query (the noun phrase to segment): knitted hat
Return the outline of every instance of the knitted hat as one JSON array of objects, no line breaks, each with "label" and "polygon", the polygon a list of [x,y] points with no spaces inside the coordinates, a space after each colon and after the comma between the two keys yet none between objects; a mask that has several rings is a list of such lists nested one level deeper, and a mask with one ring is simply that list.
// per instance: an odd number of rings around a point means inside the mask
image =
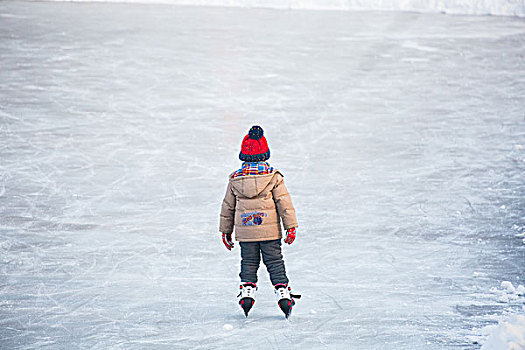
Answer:
[{"label": "knitted hat", "polygon": [[266,139],[264,135],[263,129],[259,126],[252,126],[248,134],[244,138],[241,145],[241,150],[239,155],[239,159],[246,162],[254,162],[265,161],[270,158],[270,151],[268,147]]}]

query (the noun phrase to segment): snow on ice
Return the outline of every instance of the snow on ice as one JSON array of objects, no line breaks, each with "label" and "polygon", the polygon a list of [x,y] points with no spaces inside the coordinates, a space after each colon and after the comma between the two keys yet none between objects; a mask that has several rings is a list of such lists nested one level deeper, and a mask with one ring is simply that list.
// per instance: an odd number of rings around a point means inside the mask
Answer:
[{"label": "snow on ice", "polygon": [[494,327],[487,340],[480,349],[485,350],[520,350],[525,349],[525,315],[514,315],[507,320],[500,322],[497,327]]},{"label": "snow on ice", "polygon": [[514,293],[516,292],[516,288],[513,286],[512,282],[507,281],[503,281],[501,284],[501,287],[505,289],[507,293]]},{"label": "snow on ice", "polygon": [[[457,16],[401,12],[303,11],[134,4],[0,1],[0,348],[5,349],[239,349],[248,346],[255,349],[473,349],[523,345],[525,254],[524,234],[525,155],[520,145],[525,145],[525,22],[521,17]],[[247,320],[236,303],[240,250],[225,251],[218,232],[218,214],[228,174],[240,165],[237,156],[242,138],[253,123],[263,126],[272,152],[271,164],[283,171],[299,217],[298,239],[283,251],[294,290],[303,295],[288,322],[282,316],[263,266],[255,306]],[[487,1],[473,12],[485,13],[492,4],[518,12],[521,3]]]},{"label": "snow on ice", "polygon": [[[151,3],[163,4],[167,4],[211,6],[228,6],[250,8],[298,9],[321,10],[363,10],[402,11],[433,12],[453,14],[476,15],[495,15],[516,16],[525,17],[525,1],[521,0],[444,0],[440,1],[430,0],[96,0],[101,1],[153,4]],[[90,0],[71,0],[74,1],[92,1]]]}]

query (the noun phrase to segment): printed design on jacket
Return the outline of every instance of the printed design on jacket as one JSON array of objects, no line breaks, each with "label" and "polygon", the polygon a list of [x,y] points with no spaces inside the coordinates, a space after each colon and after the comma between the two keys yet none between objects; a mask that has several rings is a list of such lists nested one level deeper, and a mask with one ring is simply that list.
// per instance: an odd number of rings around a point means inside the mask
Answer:
[{"label": "printed design on jacket", "polygon": [[258,212],[254,211],[254,212],[245,213],[241,214],[242,224],[244,226],[248,226],[261,225],[264,217],[267,217],[267,214],[263,212]]}]

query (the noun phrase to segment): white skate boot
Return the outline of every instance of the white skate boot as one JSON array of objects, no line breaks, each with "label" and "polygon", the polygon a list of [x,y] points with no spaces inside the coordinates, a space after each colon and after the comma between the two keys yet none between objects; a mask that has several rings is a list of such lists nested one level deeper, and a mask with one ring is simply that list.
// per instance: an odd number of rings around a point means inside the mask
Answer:
[{"label": "white skate boot", "polygon": [[286,284],[279,283],[275,285],[275,291],[277,298],[279,306],[287,319],[291,315],[292,309],[295,304],[294,298],[298,299],[301,298],[301,295],[296,295],[291,293],[291,288]]},{"label": "white skate boot", "polygon": [[256,283],[247,282],[240,285],[240,292],[238,296],[239,298],[239,304],[244,312],[246,317],[248,317],[248,314],[255,302],[255,292],[257,289]]}]

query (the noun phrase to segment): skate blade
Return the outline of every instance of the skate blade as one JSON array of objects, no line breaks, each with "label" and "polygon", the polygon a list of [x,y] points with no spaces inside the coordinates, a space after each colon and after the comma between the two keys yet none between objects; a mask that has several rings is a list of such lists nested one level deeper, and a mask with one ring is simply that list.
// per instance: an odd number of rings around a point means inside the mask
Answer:
[{"label": "skate blade", "polygon": [[286,319],[288,319],[290,317],[293,307],[294,304],[292,300],[288,299],[281,299],[278,303],[280,308],[283,312],[285,315]]},{"label": "skate blade", "polygon": [[239,302],[239,304],[243,310],[246,318],[247,316],[248,318],[248,314],[252,307],[253,307],[255,300],[251,298],[247,297],[246,298],[242,298]]}]

